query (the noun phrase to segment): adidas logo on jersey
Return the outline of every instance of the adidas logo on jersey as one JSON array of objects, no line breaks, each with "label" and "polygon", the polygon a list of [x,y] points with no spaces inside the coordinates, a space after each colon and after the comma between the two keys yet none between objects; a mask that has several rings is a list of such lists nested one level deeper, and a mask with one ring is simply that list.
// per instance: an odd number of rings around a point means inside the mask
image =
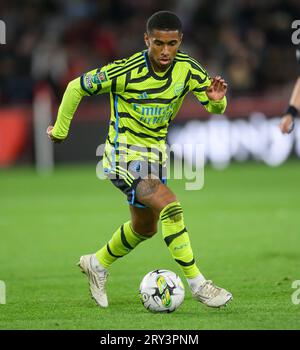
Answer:
[{"label": "adidas logo on jersey", "polygon": [[148,96],[147,92],[143,92],[142,94],[137,97],[140,99],[147,99],[148,97]]}]

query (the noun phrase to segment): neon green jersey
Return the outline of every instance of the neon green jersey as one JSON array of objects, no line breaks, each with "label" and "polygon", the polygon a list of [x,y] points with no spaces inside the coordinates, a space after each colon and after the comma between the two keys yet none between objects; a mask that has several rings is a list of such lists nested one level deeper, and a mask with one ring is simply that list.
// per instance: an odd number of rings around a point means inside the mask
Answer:
[{"label": "neon green jersey", "polygon": [[69,83],[58,111],[58,116],[52,134],[59,139],[64,139],[67,135],[72,118],[82,97],[96,95],[104,93],[110,93],[111,112],[108,136],[106,142],[103,163],[105,169],[111,170],[118,164],[121,156],[123,161],[129,161],[135,159],[146,159],[151,162],[158,161],[163,164],[166,160],[166,140],[169,124],[175,117],[186,95],[191,90],[208,112],[219,114],[223,113],[226,107],[226,97],[218,101],[209,100],[206,94],[206,89],[211,83],[208,73],[195,59],[184,53],[178,52],[172,64],[168,70],[162,73],[155,72],[150,63],[147,51],[142,51],[126,59],[116,61],[101,68],[90,71]]}]

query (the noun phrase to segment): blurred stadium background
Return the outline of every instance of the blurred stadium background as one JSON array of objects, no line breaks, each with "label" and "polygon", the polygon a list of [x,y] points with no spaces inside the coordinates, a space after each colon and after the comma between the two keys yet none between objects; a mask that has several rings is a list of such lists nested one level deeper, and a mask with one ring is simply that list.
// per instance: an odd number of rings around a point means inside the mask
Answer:
[{"label": "blurred stadium background", "polygon": [[[292,281],[300,279],[299,252],[300,240],[299,195],[300,124],[297,119],[295,131],[289,135],[281,135],[278,128],[279,118],[287,106],[292,89],[299,71],[295,60],[295,46],[291,43],[292,22],[300,17],[300,0],[238,0],[234,1],[184,0],[64,0],[0,1],[0,19],[6,23],[6,45],[0,45],[0,277],[7,284],[7,305],[0,305],[0,329],[58,328],[135,329],[183,329],[300,328],[299,306],[291,303]],[[188,97],[170,129],[169,143],[204,143],[207,164],[204,190],[184,192],[184,185],[177,181],[170,182],[184,206],[186,219],[198,260],[204,272],[233,292],[235,299],[229,309],[216,312],[196,306],[188,293],[184,306],[173,315],[152,315],[143,310],[137,296],[138,284],[144,274],[155,268],[177,269],[158,235],[147,245],[113,267],[109,283],[111,308],[101,314],[88,298],[87,287],[74,266],[79,256],[102,246],[119,224],[128,219],[128,211],[123,196],[106,181],[98,181],[95,172],[97,162],[96,147],[105,141],[109,116],[109,98],[105,95],[84,99],[75,115],[68,139],[62,144],[52,146],[45,134],[47,123],[55,120],[57,109],[68,82],[86,71],[131,54],[144,48],[143,36],[146,20],[153,12],[165,9],[175,11],[184,21],[184,39],[182,49],[198,59],[211,75],[221,74],[229,83],[227,116],[209,116],[192,95]],[[38,176],[35,165],[51,169],[52,161],[56,168],[52,176]],[[153,259],[153,248],[160,253]]]},{"label": "blurred stadium background", "polygon": [[[256,159],[272,165],[281,164],[293,154],[300,156],[300,131],[298,123],[294,135],[282,137],[273,118],[280,116],[285,109],[298,72],[295,57],[295,48],[291,41],[292,30],[291,25],[300,13],[300,5],[298,0],[270,0],[266,1],[252,0],[225,1],[167,0],[163,3],[158,0],[137,1],[133,0],[73,1],[69,0],[14,1],[1,2],[0,9],[1,18],[6,24],[6,45],[0,46],[0,166],[9,166],[17,164],[34,164],[36,156],[34,129],[34,101],[39,101],[40,96],[51,96],[51,105],[42,107],[37,102],[38,114],[50,113],[53,119],[67,83],[84,72],[103,65],[115,59],[123,58],[144,47],[143,36],[146,20],[155,10],[168,9],[177,12],[184,22],[184,39],[182,49],[198,59],[211,75],[222,74],[229,83],[227,118],[213,118],[207,123],[208,115],[192,96],[188,97],[171,128],[177,133],[170,133],[171,142],[200,140],[207,146],[207,159],[219,167],[224,167],[233,159],[239,160]],[[109,103],[107,95],[84,99],[74,119],[69,140],[61,147],[55,147],[55,162],[90,162],[95,160],[95,148],[105,140],[109,114]]]}]

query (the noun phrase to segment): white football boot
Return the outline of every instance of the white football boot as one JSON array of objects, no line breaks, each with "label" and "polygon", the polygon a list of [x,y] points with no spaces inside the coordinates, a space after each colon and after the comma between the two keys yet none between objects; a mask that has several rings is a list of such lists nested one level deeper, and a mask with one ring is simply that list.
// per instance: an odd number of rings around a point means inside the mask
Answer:
[{"label": "white football boot", "polygon": [[90,291],[92,297],[96,302],[99,306],[104,308],[108,307],[108,301],[105,286],[108,275],[108,271],[101,266],[98,261],[94,253],[89,255],[84,255],[80,257],[80,260],[77,265],[78,265],[83,273],[85,273],[88,278]]},{"label": "white football boot", "polygon": [[202,283],[201,283],[197,289],[192,291],[192,294],[194,298],[201,302],[210,307],[218,308],[222,306],[226,306],[226,305],[229,301],[233,299],[233,297],[231,293],[224,289],[219,287],[215,286],[211,280],[206,280]]}]

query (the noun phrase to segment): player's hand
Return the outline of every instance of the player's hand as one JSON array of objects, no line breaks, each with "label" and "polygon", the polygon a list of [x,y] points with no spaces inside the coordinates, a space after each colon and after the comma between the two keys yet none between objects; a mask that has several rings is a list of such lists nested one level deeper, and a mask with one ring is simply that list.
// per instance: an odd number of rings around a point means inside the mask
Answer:
[{"label": "player's hand", "polygon": [[210,100],[220,100],[226,95],[227,89],[227,84],[223,78],[219,76],[217,76],[211,79],[211,85],[207,88],[206,93],[206,94]]},{"label": "player's hand", "polygon": [[59,139],[53,136],[52,133],[53,126],[48,126],[47,130],[46,131],[48,137],[51,141],[55,143],[59,143],[63,142],[63,139]]},{"label": "player's hand", "polygon": [[284,134],[288,133],[287,134],[291,133],[294,128],[294,118],[289,114],[287,114],[283,116],[279,125],[279,127],[282,133]]}]

